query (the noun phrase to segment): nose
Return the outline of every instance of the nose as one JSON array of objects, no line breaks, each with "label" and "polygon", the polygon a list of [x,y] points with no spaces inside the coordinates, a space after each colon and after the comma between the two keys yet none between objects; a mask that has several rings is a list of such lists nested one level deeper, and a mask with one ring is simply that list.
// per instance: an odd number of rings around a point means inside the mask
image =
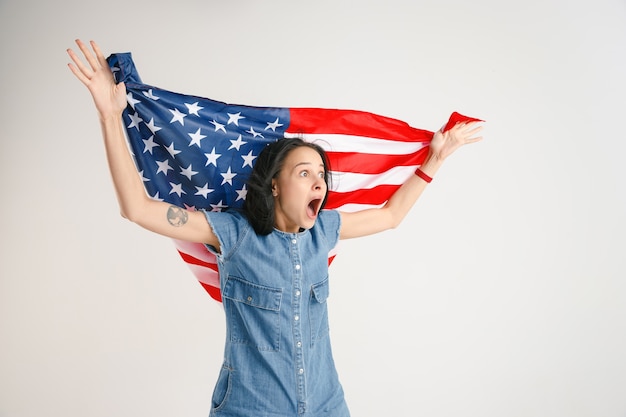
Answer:
[{"label": "nose", "polygon": [[314,184],[314,190],[320,190],[324,188],[326,184],[324,178],[320,177],[316,177],[316,180]]}]

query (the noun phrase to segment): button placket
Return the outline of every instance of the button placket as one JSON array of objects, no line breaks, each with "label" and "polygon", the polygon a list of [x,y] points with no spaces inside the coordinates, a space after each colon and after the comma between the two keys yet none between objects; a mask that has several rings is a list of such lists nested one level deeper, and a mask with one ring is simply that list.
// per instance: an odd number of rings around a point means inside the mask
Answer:
[{"label": "button placket", "polygon": [[301,290],[302,280],[302,270],[297,237],[291,238],[290,252],[292,257],[293,273],[293,291],[292,295],[293,317],[292,323],[294,342],[295,357],[294,370],[296,374],[298,400],[300,413],[304,413],[306,401],[306,380],[304,376],[305,372],[303,347],[302,338],[301,320],[300,320],[302,304]]}]

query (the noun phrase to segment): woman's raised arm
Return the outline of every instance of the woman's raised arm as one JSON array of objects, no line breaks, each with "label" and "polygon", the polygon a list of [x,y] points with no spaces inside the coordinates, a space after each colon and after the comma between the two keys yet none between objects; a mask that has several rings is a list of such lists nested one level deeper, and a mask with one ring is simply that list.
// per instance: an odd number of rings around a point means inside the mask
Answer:
[{"label": "woman's raised arm", "polygon": [[483,137],[476,136],[482,128],[477,122],[459,123],[445,133],[440,130],[435,133],[429,147],[429,154],[419,170],[425,175],[420,176],[414,175],[410,178],[397,190],[383,207],[371,209],[350,213],[341,213],[341,222],[340,239],[346,239],[369,235],[397,227],[421,195],[429,181],[428,179],[433,177],[446,158],[459,148],[464,145],[480,141]]},{"label": "woman's raised arm", "polygon": [[111,174],[122,216],[153,232],[176,239],[210,244],[219,249],[219,243],[202,212],[191,211],[149,198],[146,193],[129,151],[122,123],[122,112],[126,107],[126,89],[124,83],[116,83],[107,62],[96,42],[90,42],[93,52],[81,41],[77,39],[76,44],[84,56],[84,63],[72,49],[67,50],[73,63],[68,64],[71,71],[87,88],[91,94],[99,116],[109,169]]}]

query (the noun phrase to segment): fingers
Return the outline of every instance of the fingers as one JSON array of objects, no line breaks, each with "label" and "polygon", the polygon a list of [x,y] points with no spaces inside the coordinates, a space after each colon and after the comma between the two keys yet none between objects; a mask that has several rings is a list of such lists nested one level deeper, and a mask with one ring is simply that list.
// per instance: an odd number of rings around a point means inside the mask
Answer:
[{"label": "fingers", "polygon": [[484,138],[481,136],[479,137],[474,137],[466,140],[465,143],[466,144],[470,144],[478,142],[482,140]]},{"label": "fingers", "polygon": [[[91,52],[85,44],[79,39],[78,40],[77,38],[76,43],[83,54],[85,58],[91,67],[92,70],[97,70],[100,66],[97,60],[96,60]],[[91,43],[93,49],[94,42],[92,41]]]},{"label": "fingers", "polygon": [[91,41],[90,43],[92,48],[94,51],[100,67],[108,68],[108,64],[105,57],[100,48],[95,41]]},{"label": "fingers", "polygon": [[[468,129],[470,129],[465,132],[468,136],[473,136],[478,133],[482,131],[483,127],[482,125],[471,126],[467,125]],[[479,122],[475,122],[470,125],[476,124]]]},{"label": "fingers", "polygon": [[452,129],[463,131],[481,129],[482,127],[483,126],[479,124],[482,122],[473,121],[471,122],[458,122]]},{"label": "fingers", "polygon": [[473,122],[460,122],[444,134],[444,137],[448,140],[450,145],[455,146],[461,146],[478,142],[482,140],[482,136],[476,136],[483,130],[483,126],[479,124],[480,122],[471,121]]},{"label": "fingers", "polygon": [[95,57],[85,44],[78,38],[75,42],[83,54],[85,59],[91,68],[88,67],[77,55],[71,48],[66,51],[74,63],[68,65],[70,69],[80,81],[86,84],[93,78],[95,72],[103,67],[103,62],[106,66],[106,60],[96,43],[92,41],[91,46],[96,55]]},{"label": "fingers", "polygon": [[[459,123],[453,127],[455,136],[457,135],[461,138],[467,143],[472,143],[478,140],[472,140],[474,136],[482,131],[483,126],[479,124],[481,122],[473,122],[475,121],[467,123],[463,122]],[[470,139],[473,142],[469,142]]]},{"label": "fingers", "polygon": [[90,79],[89,76],[85,75],[85,71],[89,71],[88,70],[72,50],[68,49],[67,51],[74,64],[70,63],[67,65],[72,72],[83,84],[87,85]]}]

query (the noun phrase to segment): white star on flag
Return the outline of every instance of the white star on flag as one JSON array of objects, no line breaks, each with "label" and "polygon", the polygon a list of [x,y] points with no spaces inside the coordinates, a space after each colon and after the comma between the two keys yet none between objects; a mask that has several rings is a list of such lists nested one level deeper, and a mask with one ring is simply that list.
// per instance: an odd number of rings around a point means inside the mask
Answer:
[{"label": "white star on flag", "polygon": [[127,102],[134,110],[135,108],[135,104],[137,104],[141,102],[142,101],[134,99],[132,93],[127,93]]},{"label": "white star on flag", "polygon": [[265,137],[260,133],[256,132],[253,127],[250,127],[250,130],[246,131],[246,133],[250,133],[255,138],[259,137],[261,138]]},{"label": "white star on flag", "polygon": [[237,149],[237,151],[239,151],[241,146],[248,143],[242,140],[242,135],[240,134],[237,139],[238,140],[230,140],[231,144],[231,145],[228,149],[228,150],[233,149]]},{"label": "white star on flag", "polygon": [[173,141],[168,147],[167,145],[166,149],[170,154],[173,158],[174,157],[183,151],[176,150],[174,147],[174,144]]},{"label": "white star on flag", "polygon": [[143,141],[145,146],[144,149],[143,153],[148,152],[151,154],[153,153],[153,148],[158,146],[158,144],[154,142],[154,135],[152,135],[146,140],[144,139]]},{"label": "white star on flag", "polygon": [[208,194],[213,192],[215,190],[213,189],[208,188],[208,183],[205,183],[205,185],[201,187],[196,186],[197,192],[196,191],[195,195],[201,195],[205,198],[208,198]]},{"label": "white star on flag", "polygon": [[182,189],[182,184],[177,184],[170,182],[171,188],[170,194],[177,194],[180,198],[182,195],[187,193]]},{"label": "white star on flag", "polygon": [[137,112],[133,114],[130,114],[128,115],[131,120],[130,126],[129,124],[127,127],[127,129],[133,128],[133,127],[137,129],[138,132],[139,130],[139,123],[143,122],[143,121]]},{"label": "white star on flag", "polygon": [[143,95],[148,98],[152,100],[159,100],[159,97],[155,96],[152,89],[148,89],[148,90],[143,92]]},{"label": "white star on flag", "polygon": [[212,209],[211,211],[216,212],[222,211],[222,209],[229,207],[225,205],[224,204],[222,200],[221,200],[216,204],[210,204],[210,205]]},{"label": "white star on flag", "polygon": [[242,168],[246,167],[247,166],[253,167],[253,162],[257,157],[252,155],[252,150],[246,155],[241,155],[241,156],[244,160],[244,162]]},{"label": "white star on flag", "polygon": [[187,115],[181,112],[177,109],[173,109],[168,110],[172,113],[173,117],[170,122],[170,124],[175,122],[179,122],[183,127],[184,125],[184,119]]},{"label": "white star on flag", "polygon": [[226,132],[224,125],[219,123],[214,120],[209,123],[213,124],[215,127],[215,132],[219,131],[217,130],[222,130],[225,134]]},{"label": "white star on flag", "polygon": [[167,177],[167,173],[169,170],[173,170],[173,169],[169,164],[169,160],[165,159],[167,160],[161,161],[154,161],[156,162],[158,166],[158,170],[156,171],[157,175],[159,173],[164,173]]},{"label": "white star on flag", "polygon": [[247,189],[245,184],[241,190],[236,190],[237,196],[237,197],[236,201],[245,200],[245,199],[247,195]]},{"label": "white star on flag", "polygon": [[162,129],[163,128],[155,126],[153,117],[151,118],[148,124],[147,122],[146,125],[150,130],[153,134],[154,134]]},{"label": "white star on flag", "polygon": [[181,169],[180,173],[185,176],[186,176],[190,181],[194,175],[198,174],[198,172],[192,170],[192,165],[190,164],[187,168]]},{"label": "white star on flag", "polygon": [[273,122],[267,122],[267,127],[266,125],[265,130],[271,129],[271,130],[275,132],[276,130],[276,128],[281,127],[284,125],[280,123],[279,124],[279,120],[277,117],[276,120]]},{"label": "white star on flag", "polygon": [[220,174],[223,178],[221,185],[223,185],[226,183],[232,185],[232,180],[237,174],[231,172],[231,168],[229,167],[226,173],[222,173]]},{"label": "white star on flag", "polygon": [[232,123],[236,125],[237,126],[239,126],[238,122],[240,119],[244,119],[246,117],[241,116],[241,112],[240,112],[232,114],[233,113],[227,113],[229,117],[227,124],[231,124]]},{"label": "white star on flag", "polygon": [[201,148],[201,140],[207,137],[206,135],[203,135],[199,132],[201,132],[201,127],[200,129],[199,127],[195,133],[188,133],[188,134],[192,139],[188,146],[196,145]]},{"label": "white star on flag", "polygon": [[212,153],[206,153],[204,154],[207,159],[205,166],[212,164],[216,167],[217,167],[217,159],[222,155],[220,154],[216,154],[215,152],[215,148],[214,146],[211,152]]},{"label": "white star on flag", "polygon": [[191,104],[185,103],[185,105],[188,109],[188,113],[199,117],[199,116],[198,112],[204,108],[198,105],[198,102],[196,102]]}]

